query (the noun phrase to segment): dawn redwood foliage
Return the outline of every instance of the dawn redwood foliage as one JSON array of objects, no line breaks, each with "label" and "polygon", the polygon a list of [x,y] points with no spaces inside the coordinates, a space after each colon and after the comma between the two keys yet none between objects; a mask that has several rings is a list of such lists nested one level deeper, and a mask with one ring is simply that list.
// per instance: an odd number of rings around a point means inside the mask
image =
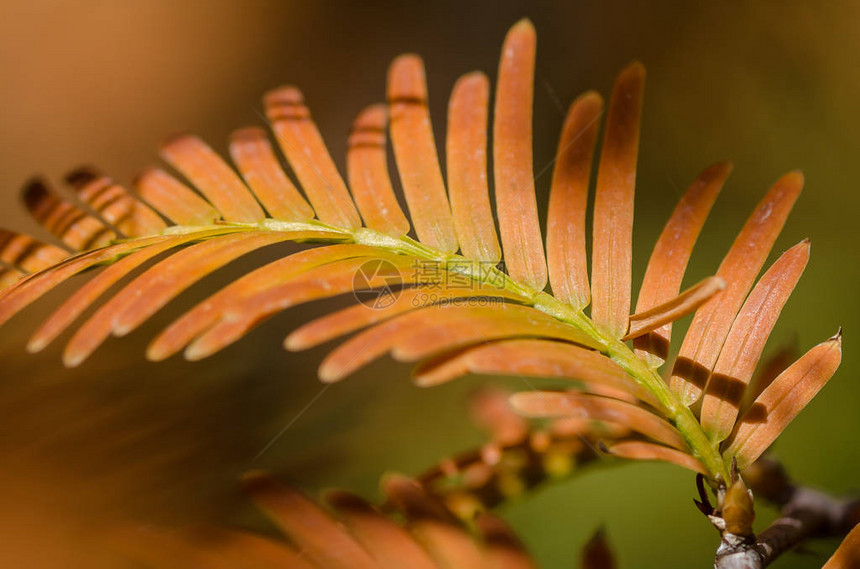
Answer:
[{"label": "dawn redwood foliage", "polygon": [[[474,414],[491,436],[486,448],[449,459],[416,480],[391,476],[382,483],[389,501],[377,508],[348,493],[329,495],[330,511],[261,473],[244,480],[249,492],[291,543],[223,530],[215,542],[190,535],[139,534],[128,547],[156,566],[187,566],[143,542],[172,543],[171,550],[197,556],[201,547],[248,566],[340,568],[535,567],[534,563],[504,523],[485,511],[506,498],[504,481],[521,479],[526,487],[603,452],[623,460],[662,460],[698,473],[700,508],[721,532],[717,567],[762,567],[809,536],[847,534],[858,520],[857,503],[809,493],[761,455],[836,372],[841,359],[841,331],[791,361],[782,352],[769,362],[760,362],[767,339],[810,257],[807,239],[787,250],[758,278],[804,182],[799,171],[783,175],[764,195],[712,276],[683,291],[681,285],[696,239],[732,167],[723,161],[707,168],[689,185],[653,249],[634,309],[631,305],[633,209],[645,69],[638,61],[620,71],[606,107],[600,94],[587,92],[571,103],[556,154],[544,240],[534,190],[532,114],[536,33],[525,19],[511,27],[502,49],[492,110],[490,80],[480,71],[462,76],[451,93],[445,146],[447,175],[443,177],[428,111],[424,66],[416,54],[397,57],[388,71],[387,104],[370,105],[357,116],[349,136],[346,181],[338,171],[298,89],[289,85],[266,93],[263,104],[274,140],[261,127],[240,128],[230,139],[232,166],[195,135],[176,136],[162,144],[161,156],[181,177],[157,167],[141,173],[129,190],[90,168],[68,175],[75,199],[66,198],[39,179],[27,184],[23,197],[32,216],[58,240],[51,245],[11,231],[0,231],[0,324],[73,275],[98,268],[33,334],[27,348],[35,353],[72,329],[63,357],[67,366],[79,365],[111,337],[129,334],[187,288],[232,261],[268,245],[291,240],[315,245],[253,270],[178,317],[147,346],[147,358],[160,361],[181,352],[191,361],[204,358],[235,342],[268,317],[300,303],[383,288],[390,296],[384,305],[357,304],[302,325],[284,339],[287,350],[303,350],[353,333],[327,355],[318,372],[323,382],[336,382],[383,355],[416,364],[415,382],[428,387],[469,373],[571,379],[570,391],[529,391],[481,399]],[[754,502],[749,489],[782,508],[787,523],[753,534]],[[584,567],[615,566],[601,530],[583,553]],[[856,528],[827,567],[849,567],[858,559]],[[677,358],[668,362],[674,320],[693,314]],[[408,213],[402,210],[386,165],[389,135]],[[589,264],[585,226],[592,178],[595,186]],[[369,261],[384,261],[388,270],[356,276]],[[494,216],[487,168],[489,139],[492,143]],[[592,172],[601,121],[604,125],[597,169]],[[514,467],[504,457],[515,451],[525,458]],[[389,519],[394,510],[406,521],[405,527]],[[279,151],[292,171],[283,170]]]}]

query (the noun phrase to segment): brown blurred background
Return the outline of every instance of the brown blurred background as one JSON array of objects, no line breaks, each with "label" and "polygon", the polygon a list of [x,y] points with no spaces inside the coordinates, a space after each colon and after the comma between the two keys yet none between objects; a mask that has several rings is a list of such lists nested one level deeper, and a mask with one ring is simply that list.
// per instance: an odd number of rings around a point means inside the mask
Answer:
[{"label": "brown blurred background", "polygon": [[[78,164],[95,164],[123,182],[154,160],[154,146],[168,134],[185,130],[198,132],[221,151],[232,129],[261,122],[259,95],[283,82],[300,85],[340,166],[349,122],[364,105],[383,100],[386,65],[397,54],[412,50],[425,56],[437,137],[442,140],[447,97],[458,74],[481,68],[493,76],[505,29],[525,15],[534,20],[539,36],[535,102],[535,165],[540,168],[551,160],[566,106],[578,93],[593,87],[607,95],[617,69],[634,57],[649,69],[637,191],[635,268],[640,278],[651,246],[676,199],[699,170],[720,159],[731,158],[736,167],[701,239],[688,274],[691,283],[712,272],[749,211],[772,181],[789,169],[803,169],[807,187],[775,251],[810,237],[813,258],[772,339],[772,348],[794,336],[804,350],[845,326],[845,357],[840,372],[781,439],[775,451],[798,479],[839,492],[857,488],[860,453],[858,361],[854,329],[860,310],[856,292],[860,276],[856,245],[860,199],[853,172],[860,148],[860,5],[854,2],[668,3],[507,2],[449,3],[152,1],[148,2],[5,0],[0,7],[0,225],[45,236],[27,217],[16,192],[31,175],[44,174],[56,180]],[[313,371],[325,350],[296,355],[279,348],[285,332],[325,307],[313,307],[284,314],[258,329],[251,338],[202,363],[149,364],[143,358],[144,343],[176,313],[251,266],[284,252],[264,251],[211,277],[130,337],[112,341],[78,371],[63,370],[57,347],[37,356],[24,355],[25,338],[64,293],[59,290],[0,329],[0,567],[123,567],[109,548],[109,529],[130,520],[165,525],[206,522],[255,525],[260,522],[235,490],[236,476],[250,468],[270,468],[312,491],[339,485],[374,496],[378,475],[389,470],[414,473],[481,440],[463,416],[463,398],[483,380],[472,378],[427,391],[409,386],[407,368],[383,362],[332,388],[301,413],[321,390]],[[504,511],[546,568],[573,567],[577,550],[596,525],[605,523],[625,568],[709,566],[717,536],[689,504],[694,491],[690,475],[668,466],[643,465],[592,471],[508,506]],[[819,567],[821,557],[793,556],[780,561],[779,567]],[[539,203],[545,204],[550,172],[537,179]],[[259,459],[254,458],[287,424],[289,428]]]}]

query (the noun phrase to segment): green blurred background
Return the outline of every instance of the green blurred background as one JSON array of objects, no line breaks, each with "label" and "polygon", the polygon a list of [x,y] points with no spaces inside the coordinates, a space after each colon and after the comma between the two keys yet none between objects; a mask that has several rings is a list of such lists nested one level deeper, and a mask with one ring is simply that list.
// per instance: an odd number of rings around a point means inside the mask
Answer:
[{"label": "green blurred background", "polygon": [[[535,101],[535,166],[540,169],[552,159],[566,105],[589,87],[608,95],[615,72],[634,58],[649,68],[636,203],[635,278],[640,279],[651,247],[679,195],[700,169],[728,157],[736,166],[703,234],[688,272],[689,284],[713,272],[746,216],[771,182],[789,169],[803,169],[807,186],[771,257],[807,236],[813,243],[812,261],[771,339],[769,350],[794,337],[804,351],[845,326],[844,363],[835,378],[781,437],[775,452],[798,480],[837,492],[856,490],[860,463],[860,393],[856,336],[860,274],[856,244],[860,197],[852,173],[860,154],[860,5],[855,2],[664,3],[596,2],[375,3],[227,1],[74,2],[5,0],[0,7],[0,225],[42,235],[17,199],[18,187],[37,172],[55,180],[75,165],[93,163],[123,182],[154,160],[154,146],[168,134],[186,129],[201,134],[222,152],[231,129],[261,122],[259,95],[282,82],[300,85],[338,163],[342,166],[348,125],[360,108],[383,99],[386,65],[397,54],[412,50],[425,56],[437,138],[443,141],[446,100],[457,76],[477,68],[494,75],[505,29],[525,15],[534,21],[539,36]],[[323,393],[313,371],[326,349],[296,355],[283,352],[279,343],[288,330],[331,307],[314,306],[283,314],[256,330],[250,338],[201,363],[150,364],[143,359],[144,342],[179,311],[248,268],[284,252],[269,249],[217,273],[128,338],[112,341],[77,371],[62,369],[59,346],[37,356],[24,355],[26,337],[70,287],[57,291],[0,329],[0,532],[7,537],[0,565],[12,567],[115,567],[117,561],[105,546],[107,529],[128,518],[158,524],[259,523],[234,487],[237,476],[250,468],[269,468],[311,491],[338,485],[376,497],[378,476],[392,470],[415,474],[447,455],[482,441],[463,414],[466,395],[487,378],[470,378],[426,391],[409,385],[407,367],[382,361]],[[692,506],[693,480],[688,473],[660,464],[591,470],[510,504],[503,510],[545,568],[575,567],[580,547],[597,525],[605,524],[624,568],[710,566],[718,535]],[[789,555],[775,567],[820,567],[822,555]],[[550,172],[537,179],[538,203],[545,207]],[[255,456],[288,424],[289,428],[255,461]],[[518,381],[498,381],[519,390]]]}]

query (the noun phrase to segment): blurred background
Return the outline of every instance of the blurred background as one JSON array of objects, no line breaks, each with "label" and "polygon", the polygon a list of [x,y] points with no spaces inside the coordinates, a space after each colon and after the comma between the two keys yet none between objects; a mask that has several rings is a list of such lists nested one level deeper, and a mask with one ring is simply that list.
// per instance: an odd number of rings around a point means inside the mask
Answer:
[{"label": "blurred background", "polygon": [[[775,452],[798,480],[837,492],[856,491],[860,461],[860,428],[857,336],[860,272],[856,247],[860,194],[853,174],[860,152],[860,6],[856,2],[664,3],[634,2],[348,2],[3,0],[0,11],[0,225],[47,237],[26,215],[17,190],[37,173],[57,181],[75,165],[94,164],[125,183],[155,159],[155,144],[175,131],[195,131],[223,152],[231,129],[261,123],[259,95],[284,82],[300,86],[341,168],[349,122],[364,105],[383,100],[386,66],[395,55],[412,50],[425,57],[437,140],[443,140],[446,100],[458,75],[479,68],[493,77],[506,28],[525,15],[534,21],[539,37],[535,97],[535,165],[538,170],[552,159],[566,107],[576,95],[591,87],[608,96],[615,72],[632,59],[643,60],[649,71],[636,202],[635,278],[641,278],[651,247],[676,200],[700,169],[727,157],[736,165],[700,241],[687,275],[690,284],[713,272],[746,217],[768,186],[787,170],[803,169],[807,186],[772,255],[809,236],[813,258],[771,338],[769,351],[794,338],[803,351],[845,326],[844,361],[838,374],[780,439]],[[201,363],[144,361],[144,343],[179,312],[247,269],[285,252],[269,249],[226,268],[191,290],[130,337],[112,341],[77,371],[62,369],[59,345],[35,357],[24,354],[26,338],[70,288],[59,289],[0,329],[0,567],[124,567],[107,546],[112,529],[131,520],[160,526],[203,522],[255,526],[261,522],[236,489],[236,477],[250,468],[268,468],[311,492],[337,485],[377,498],[377,479],[387,470],[416,474],[447,455],[481,443],[463,412],[466,395],[487,378],[470,378],[426,391],[409,385],[407,368],[383,361],[322,393],[314,371],[326,349],[291,355],[279,346],[287,330],[330,307],[313,306],[283,314],[257,329],[250,338]],[[693,476],[667,465],[640,465],[592,470],[525,497],[502,509],[545,568],[575,567],[579,549],[595,527],[604,523],[624,568],[710,566],[718,535],[692,506]],[[819,567],[833,543],[780,560],[777,567]],[[538,203],[545,207],[551,174],[537,178]]]}]

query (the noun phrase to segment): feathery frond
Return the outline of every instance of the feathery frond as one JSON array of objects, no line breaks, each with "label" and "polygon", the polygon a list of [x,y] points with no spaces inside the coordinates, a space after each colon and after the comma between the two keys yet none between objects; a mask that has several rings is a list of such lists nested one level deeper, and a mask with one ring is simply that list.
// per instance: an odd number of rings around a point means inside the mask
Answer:
[{"label": "feathery frond", "polygon": [[[743,468],[758,457],[833,374],[839,362],[840,336],[819,345],[768,383],[774,374],[748,388],[774,323],[805,266],[810,246],[804,241],[787,252],[755,283],[804,182],[797,171],[778,180],[754,211],[713,276],[680,293],[693,245],[731,168],[725,161],[705,169],[682,197],[655,246],[631,317],[633,205],[645,76],[644,66],[633,63],[620,72],[612,92],[595,181],[591,276],[587,265],[585,223],[592,162],[604,101],[592,91],[573,101],[561,133],[550,194],[545,255],[534,190],[532,144],[532,108],[536,37],[532,23],[522,20],[510,30],[503,45],[492,117],[489,108],[490,81],[480,72],[467,73],[456,83],[448,106],[447,189],[427,107],[428,90],[422,60],[414,54],[398,57],[388,71],[387,104],[368,105],[356,118],[349,136],[346,183],[338,171],[299,89],[288,85],[266,93],[263,104],[275,139],[293,174],[283,169],[275,147],[260,127],[240,128],[230,139],[230,155],[237,171],[196,136],[180,135],[163,144],[160,155],[182,178],[153,167],[134,180],[132,192],[91,169],[80,169],[67,176],[79,204],[62,197],[37,180],[26,187],[23,198],[32,215],[74,254],[11,232],[0,232],[0,325],[74,274],[101,267],[33,335],[27,348],[35,353],[71,331],[63,356],[67,366],[78,366],[112,336],[128,335],[193,284],[247,253],[287,240],[320,244],[253,270],[178,317],[149,344],[146,357],[159,361],[181,352],[192,361],[209,356],[239,340],[265,319],[295,305],[351,293],[379,294],[373,305],[359,304],[322,317],[295,330],[284,341],[289,350],[300,350],[358,332],[330,353],[319,369],[323,381],[337,381],[385,354],[417,364],[415,380],[429,386],[469,373],[566,378],[574,391],[518,394],[513,403],[530,415],[613,421],[626,430],[606,447],[615,456],[669,461],[723,480],[733,459]],[[668,355],[673,321],[694,314],[667,383],[659,371]],[[386,127],[390,137],[408,213],[401,211],[387,167]],[[487,128],[491,119],[497,230],[491,212],[487,166]]]},{"label": "feathery frond", "polygon": [[[357,495],[343,491],[328,491],[320,503],[265,473],[255,472],[244,476],[243,487],[270,522],[276,526],[281,535],[273,537],[242,530],[208,526],[173,529],[145,527],[123,528],[110,535],[111,547],[129,561],[151,569],[224,569],[240,567],[246,569],[538,569],[538,565],[511,527],[498,516],[482,511],[466,524],[451,515],[440,501],[426,492],[417,481],[398,475],[388,475],[381,484],[389,501],[382,507],[375,506]],[[584,569],[613,569],[617,566],[604,529],[600,528],[582,548],[580,566]]]},{"label": "feathery frond", "polygon": [[[498,517],[485,512],[474,520],[474,531],[450,514],[442,504],[426,493],[416,481],[399,475],[390,475],[383,480],[382,487],[388,498],[387,512],[356,495],[340,491],[329,492],[325,497],[326,506],[317,503],[297,490],[264,473],[251,473],[243,479],[244,490],[286,539],[266,537],[243,531],[214,528],[185,529],[176,531],[148,529],[122,532],[114,539],[119,549],[132,559],[154,569],[198,567],[204,569],[248,568],[339,569],[538,569],[536,564],[512,530]],[[405,522],[394,521],[395,514]]]},{"label": "feathery frond", "polygon": [[[554,420],[542,425],[531,424],[507,406],[508,392],[486,387],[473,395],[470,407],[473,419],[490,436],[483,448],[444,460],[440,465],[413,479],[395,474],[385,476],[381,484],[386,500],[378,507],[351,493],[338,490],[325,492],[319,502],[261,471],[244,476],[242,487],[285,539],[213,527],[172,530],[138,529],[119,532],[113,541],[130,559],[155,569],[190,566],[221,569],[226,567],[324,569],[367,567],[375,569],[481,569],[537,569],[537,565],[513,530],[490,510],[511,493],[536,485],[545,476],[565,474],[558,459],[567,457],[569,470],[598,456],[591,444],[601,432],[613,437],[612,431],[593,421]],[[584,569],[614,569],[614,556],[601,527],[582,548],[581,565]]]}]

